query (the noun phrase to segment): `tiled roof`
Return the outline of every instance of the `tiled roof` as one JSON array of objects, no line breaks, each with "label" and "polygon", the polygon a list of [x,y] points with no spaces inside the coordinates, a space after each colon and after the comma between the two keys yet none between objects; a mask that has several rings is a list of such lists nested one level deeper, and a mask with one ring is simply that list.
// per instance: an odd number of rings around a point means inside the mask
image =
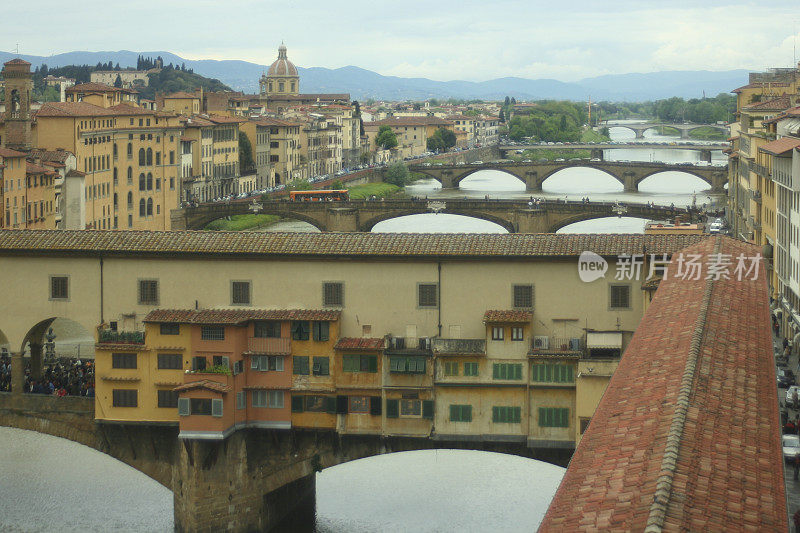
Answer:
[{"label": "tiled roof", "polygon": [[178,310],[158,309],[152,311],[144,318],[143,322],[156,323],[212,324],[219,325],[223,324],[238,325],[254,320],[301,320],[332,321],[340,319],[341,311],[335,310],[308,310],[304,309],[284,310],[244,309],[217,309],[195,310]]},{"label": "tiled roof", "polygon": [[483,320],[486,323],[526,323],[531,321],[533,315],[530,311],[516,310],[486,310]]},{"label": "tiled roof", "polygon": [[51,174],[55,172],[50,169],[40,165],[27,161],[26,164],[26,174]]},{"label": "tiled roof", "polygon": [[385,345],[385,340],[383,337],[379,338],[361,338],[343,337],[338,340],[334,348],[337,350],[365,350],[370,351],[383,350]]},{"label": "tiled roof", "polygon": [[289,100],[312,101],[338,101],[343,100],[350,101],[350,93],[302,93],[297,95],[276,95],[270,99],[281,100]]},{"label": "tiled roof", "polygon": [[[568,531],[788,531],[787,512],[769,308],[765,266],[762,260],[756,281],[748,274],[740,282],[732,272],[730,279],[706,280],[707,266],[698,280],[670,276],[662,282],[610,382],[572,458],[565,475],[541,525],[539,532]],[[737,255],[756,256],[758,247],[724,237],[705,240],[683,252],[702,254],[704,266],[713,253]],[[678,271],[674,260],[668,272]]]},{"label": "tiled roof", "polygon": [[220,393],[230,392],[232,390],[230,386],[212,380],[204,379],[202,380],[183,384],[173,389],[174,392],[183,392],[200,388]]},{"label": "tiled roof", "polygon": [[87,174],[86,173],[79,171],[75,169],[72,169],[66,173],[66,177],[77,177],[84,176]]},{"label": "tiled roof", "polygon": [[375,126],[382,126],[386,125],[391,126],[413,126],[436,125],[452,125],[453,122],[432,116],[414,116],[412,117],[393,117],[381,120],[370,122],[365,122],[364,127]]},{"label": "tiled roof", "polygon": [[6,65],[30,65],[32,64],[28,62],[19,58],[15,58],[3,64]]},{"label": "tiled roof", "polygon": [[774,141],[773,141],[759,147],[759,150],[774,155],[780,155],[793,149],[800,146],[800,139],[792,137],[783,137]]},{"label": "tiled roof", "polygon": [[0,157],[7,158],[15,158],[24,157],[28,154],[14,150],[6,148],[0,147]]},{"label": "tiled roof", "polygon": [[106,108],[84,102],[46,102],[36,113],[36,117],[81,117],[133,115],[153,115],[154,111],[124,103],[119,104]]},{"label": "tiled roof", "polygon": [[465,234],[285,233],[182,231],[172,232],[148,231],[53,230],[20,230],[8,229],[0,232],[0,255],[11,252],[44,255],[64,253],[74,254],[143,255],[215,255],[245,257],[305,256],[314,257],[465,257],[488,258],[577,257],[584,251],[592,251],[602,256],[615,256],[621,254],[670,254],[706,238],[702,235],[582,234]]},{"label": "tiled roof", "polygon": [[69,93],[80,92],[121,92],[121,89],[116,87],[105,84],[94,82],[89,82],[85,83],[77,84],[71,87],[66,89],[65,92]]},{"label": "tiled roof", "polygon": [[268,126],[277,126],[282,127],[301,126],[304,124],[300,122],[295,122],[289,121],[273,118],[262,118],[254,121],[257,125]]},{"label": "tiled roof", "polygon": [[791,107],[791,102],[789,96],[783,96],[759,102],[741,108],[746,111],[755,111],[762,110],[766,111],[781,110],[779,111],[785,110]]},{"label": "tiled roof", "polygon": [[72,154],[71,152],[64,150],[55,150],[31,149],[30,156],[39,158],[43,161],[62,163],[63,164]]}]

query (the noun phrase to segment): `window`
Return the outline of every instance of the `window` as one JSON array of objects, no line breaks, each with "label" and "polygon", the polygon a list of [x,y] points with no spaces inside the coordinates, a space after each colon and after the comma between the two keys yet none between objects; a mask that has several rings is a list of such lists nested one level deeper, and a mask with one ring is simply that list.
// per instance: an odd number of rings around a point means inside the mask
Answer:
[{"label": "window", "polygon": [[159,300],[158,287],[158,280],[139,280],[138,285],[138,303],[141,305],[158,305]]},{"label": "window", "polygon": [[329,321],[316,321],[312,323],[313,327],[313,341],[329,341]]},{"label": "window", "polygon": [[478,376],[478,362],[464,362],[463,367],[464,372],[464,376]]},{"label": "window", "polygon": [[533,308],[533,285],[513,285],[512,290],[513,307],[518,308]]},{"label": "window", "polygon": [[182,369],[182,356],[179,354],[157,354],[158,369]]},{"label": "window", "polygon": [[630,285],[610,285],[610,309],[626,309],[630,308]]},{"label": "window", "polygon": [[158,405],[159,408],[174,408],[178,406],[178,393],[170,390],[157,390]]},{"label": "window", "polygon": [[192,358],[192,371],[204,371],[207,366],[207,361],[205,356],[196,356]]},{"label": "window", "polygon": [[522,364],[500,363],[495,363],[493,366],[493,379],[497,379],[518,380],[522,379]]},{"label": "window", "polygon": [[329,365],[329,358],[325,356],[314,356],[313,359],[313,368],[312,366],[313,375],[318,376],[326,376],[330,374]]},{"label": "window", "polygon": [[223,326],[201,326],[201,340],[225,340],[225,330]]},{"label": "window", "polygon": [[284,408],[284,391],[253,390],[252,393],[252,407],[271,408]]},{"label": "window", "polygon": [[125,369],[137,369],[137,353],[112,353],[112,368]]},{"label": "window", "polygon": [[160,335],[179,335],[180,331],[180,326],[176,323],[161,323],[160,326]]},{"label": "window", "polygon": [[261,338],[280,338],[281,334],[281,323],[276,321],[256,321],[254,324],[254,337]]},{"label": "window", "polygon": [[436,307],[438,299],[437,294],[438,284],[426,284],[420,283],[418,286],[418,307]]},{"label": "window", "polygon": [[245,409],[246,407],[246,391],[236,392],[236,409]]},{"label": "window", "polygon": [[390,360],[390,372],[395,373],[425,373],[426,367],[426,357],[422,356],[393,356],[389,358]]},{"label": "window", "polygon": [[112,403],[113,407],[138,407],[138,391],[134,389],[114,389],[112,392]]},{"label": "window", "polygon": [[212,415],[212,399],[190,398],[190,413],[196,415]]},{"label": "window", "polygon": [[492,421],[495,423],[520,423],[521,419],[521,407],[493,406],[492,409]]},{"label": "window", "polygon": [[455,362],[444,362],[444,376],[457,376],[459,371],[459,364],[456,360]]},{"label": "window", "polygon": [[218,367],[222,366],[229,370],[230,370],[230,360],[228,356],[213,356],[212,360],[212,364],[214,367]]},{"label": "window", "polygon": [[538,411],[539,412],[538,423],[539,427],[562,427],[569,428],[569,408],[556,408],[540,407]]},{"label": "window", "polygon": [[349,401],[348,412],[353,413],[366,413],[370,412],[369,405],[369,397],[365,396],[350,396]]},{"label": "window", "polygon": [[339,307],[343,306],[343,282],[325,282],[322,284],[323,290],[323,306]]},{"label": "window", "polygon": [[511,330],[511,340],[514,341],[524,341],[523,327],[512,327]]},{"label": "window", "polygon": [[449,420],[452,422],[472,422],[472,405],[461,405],[453,404],[449,406]]},{"label": "window", "polygon": [[503,340],[504,338],[504,328],[500,326],[493,326],[492,329],[492,340]]},{"label": "window", "polygon": [[146,213],[147,211],[147,216],[152,216],[153,214],[153,202],[152,198],[148,198],[147,201],[147,206]]},{"label": "window", "polygon": [[308,321],[293,321],[292,326],[292,340],[309,340],[310,332],[310,326]]},{"label": "window", "polygon": [[535,382],[560,383],[574,383],[574,369],[572,365],[564,364],[538,363],[534,363],[531,367],[531,380]]},{"label": "window", "polygon": [[418,399],[401,399],[399,404],[400,408],[400,417],[422,417],[422,401]]},{"label": "window", "polygon": [[307,375],[310,373],[309,360],[309,356],[293,356],[293,374],[300,375]]},{"label": "window", "polygon": [[251,363],[251,370],[268,371],[284,371],[284,356],[268,356],[262,355],[260,356],[252,356]]},{"label": "window", "polygon": [[50,299],[62,299],[66,300],[69,296],[68,283],[69,278],[66,276],[50,276]]},{"label": "window", "polygon": [[345,372],[354,372],[352,373],[365,372],[373,373],[377,372],[377,355],[355,354],[342,354],[343,361],[342,370]]},{"label": "window", "polygon": [[251,285],[249,281],[231,281],[231,305],[250,305],[251,301]]}]

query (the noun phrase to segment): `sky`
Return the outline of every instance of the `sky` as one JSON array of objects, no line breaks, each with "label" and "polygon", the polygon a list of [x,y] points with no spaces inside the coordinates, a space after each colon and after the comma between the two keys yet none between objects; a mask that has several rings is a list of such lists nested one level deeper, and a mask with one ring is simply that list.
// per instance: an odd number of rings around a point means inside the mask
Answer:
[{"label": "sky", "polygon": [[169,51],[188,59],[239,59],[262,64],[272,63],[281,40],[287,44],[290,59],[298,66],[336,68],[352,64],[385,75],[428,78],[443,81],[455,79],[481,81],[500,77],[551,78],[567,82],[607,74],[672,70],[763,70],[768,67],[791,67],[795,41],[800,55],[800,2],[796,0],[751,1],[729,0],[571,0],[564,2],[533,0],[454,0],[357,0],[340,3],[316,0],[140,0],[124,3],[84,0],[66,8],[62,0],[38,0],[34,5],[36,24],[7,24],[12,20],[30,21],[31,5],[18,1],[4,6],[0,50],[27,54],[46,55],[72,51]]}]

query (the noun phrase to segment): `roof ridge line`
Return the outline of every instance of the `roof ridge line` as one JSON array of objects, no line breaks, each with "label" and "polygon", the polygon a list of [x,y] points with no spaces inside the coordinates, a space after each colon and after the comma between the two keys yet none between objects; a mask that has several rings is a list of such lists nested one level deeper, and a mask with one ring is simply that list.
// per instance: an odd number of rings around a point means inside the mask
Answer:
[{"label": "roof ridge line", "polygon": [[[676,403],[676,407],[668,434],[660,468],[660,474],[656,481],[656,489],[650,507],[645,529],[645,533],[660,533],[663,529],[672,489],[674,476],[677,468],[678,455],[685,426],[690,397],[693,388],[700,351],[705,334],[708,311],[715,280],[712,278],[707,280],[702,303],[699,310],[685,367]],[[720,253],[722,240],[717,236],[714,251],[715,255]]]}]

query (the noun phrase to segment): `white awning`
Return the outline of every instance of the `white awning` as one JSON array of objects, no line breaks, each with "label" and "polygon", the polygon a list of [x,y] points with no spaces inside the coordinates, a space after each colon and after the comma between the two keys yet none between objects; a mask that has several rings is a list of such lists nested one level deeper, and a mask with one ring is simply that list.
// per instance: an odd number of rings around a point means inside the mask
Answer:
[{"label": "white awning", "polygon": [[622,332],[587,332],[587,348],[590,349],[596,348],[611,349],[622,349]]}]

